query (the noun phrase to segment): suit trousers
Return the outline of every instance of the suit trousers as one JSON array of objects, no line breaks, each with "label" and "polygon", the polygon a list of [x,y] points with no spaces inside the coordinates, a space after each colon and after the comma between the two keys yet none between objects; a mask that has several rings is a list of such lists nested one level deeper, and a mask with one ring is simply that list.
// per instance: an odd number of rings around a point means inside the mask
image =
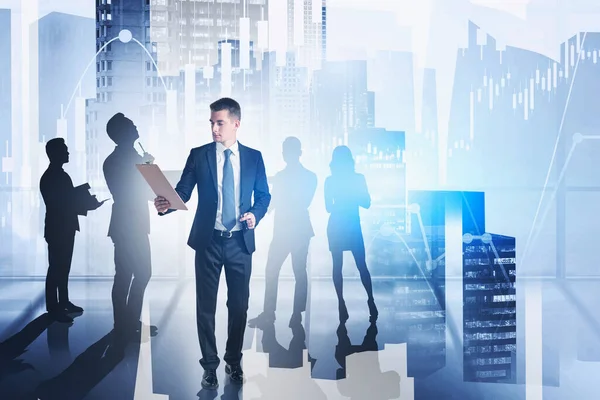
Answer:
[{"label": "suit trousers", "polygon": [[115,274],[112,292],[112,299],[115,331],[119,333],[128,333],[136,329],[140,320],[141,313],[145,291],[151,277],[151,252],[148,233],[113,236],[114,250]]},{"label": "suit trousers", "polygon": [[220,363],[216,344],[215,329],[215,318],[219,283],[222,266],[224,266],[227,286],[228,331],[224,360],[228,365],[237,365],[241,364],[243,342],[247,318],[252,255],[247,251],[243,238],[242,231],[233,232],[232,236],[228,238],[219,236],[215,230],[207,247],[203,250],[195,252],[195,265],[197,322],[198,335],[202,356],[200,363],[204,369],[216,369]]},{"label": "suit trousers", "polygon": [[59,311],[60,305],[65,305],[69,302],[68,285],[68,280],[71,267],[75,237],[75,231],[62,234],[58,234],[46,239],[48,246],[48,257],[49,265],[45,285],[46,308],[48,312]]},{"label": "suit trousers", "polygon": [[279,275],[283,264],[291,253],[292,267],[295,279],[294,301],[293,308],[293,313],[299,313],[306,310],[307,300],[308,281],[307,274],[307,259],[311,237],[301,238],[280,238],[273,239],[269,249],[268,257],[265,274],[266,275],[264,305],[263,310],[266,312],[275,312],[278,294],[278,289]]}]

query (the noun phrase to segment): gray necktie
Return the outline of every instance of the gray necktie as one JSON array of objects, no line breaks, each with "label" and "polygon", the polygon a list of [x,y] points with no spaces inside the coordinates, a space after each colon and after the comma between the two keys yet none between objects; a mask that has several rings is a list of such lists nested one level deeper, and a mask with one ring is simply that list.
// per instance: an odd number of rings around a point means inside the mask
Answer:
[{"label": "gray necktie", "polygon": [[222,218],[222,222],[225,228],[229,231],[236,225],[235,198],[233,169],[231,163],[230,157],[232,153],[231,149],[226,149],[224,152],[225,159],[223,169],[222,194],[223,201]]}]

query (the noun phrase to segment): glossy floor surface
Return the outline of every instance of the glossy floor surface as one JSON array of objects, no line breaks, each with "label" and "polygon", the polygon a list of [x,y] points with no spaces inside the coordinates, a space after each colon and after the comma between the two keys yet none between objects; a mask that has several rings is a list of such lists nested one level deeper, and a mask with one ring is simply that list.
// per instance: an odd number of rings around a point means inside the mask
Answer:
[{"label": "glossy floor surface", "polygon": [[[242,388],[226,380],[223,361],[218,371],[220,386],[218,391],[201,390],[202,369],[198,362],[200,355],[195,322],[194,280],[174,281],[152,280],[147,290],[142,320],[158,327],[158,335],[129,346],[123,359],[117,359],[108,355],[112,326],[111,281],[74,279],[70,284],[71,300],[86,310],[71,325],[52,323],[44,312],[43,281],[0,280],[0,399],[238,399],[531,399],[597,399],[594,381],[600,371],[600,319],[596,312],[600,299],[599,280],[540,281],[524,280],[517,285],[517,306],[516,350],[509,364],[514,383],[465,382],[463,347],[462,282],[447,280],[441,304],[428,309],[429,318],[422,309],[410,308],[397,301],[401,289],[414,284],[400,280],[373,280],[374,295],[380,315],[376,323],[370,323],[365,293],[359,280],[348,278],[344,284],[344,295],[350,316],[346,324],[340,324],[337,301],[332,283],[327,280],[312,280],[309,293],[310,305],[301,325],[289,327],[294,287],[293,279],[280,281],[277,319],[273,326],[246,329],[243,364],[247,381]],[[222,280],[217,313],[217,343],[222,357],[226,338],[226,291]],[[264,279],[252,279],[249,318],[255,317],[262,309]]]}]

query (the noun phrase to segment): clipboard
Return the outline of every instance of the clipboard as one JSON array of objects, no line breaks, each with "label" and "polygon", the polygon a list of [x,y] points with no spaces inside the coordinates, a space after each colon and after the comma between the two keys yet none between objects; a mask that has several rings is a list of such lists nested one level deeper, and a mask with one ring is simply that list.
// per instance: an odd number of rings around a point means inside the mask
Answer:
[{"label": "clipboard", "polygon": [[171,205],[170,209],[181,210],[188,210],[185,204],[169,182],[165,175],[156,164],[136,164],[136,166],[150,187],[157,196],[161,196],[167,199]]}]

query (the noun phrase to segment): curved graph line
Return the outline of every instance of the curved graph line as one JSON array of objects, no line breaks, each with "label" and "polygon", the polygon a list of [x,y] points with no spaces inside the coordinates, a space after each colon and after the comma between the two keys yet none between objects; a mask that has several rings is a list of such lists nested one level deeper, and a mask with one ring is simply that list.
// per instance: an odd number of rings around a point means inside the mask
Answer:
[{"label": "curved graph line", "polygon": [[151,60],[155,68],[156,68],[157,74],[161,81],[166,92],[167,91],[168,91],[167,87],[164,81],[162,74],[150,52],[149,52],[145,46],[136,39],[132,38],[133,41],[137,43],[140,47],[144,49],[144,50]]},{"label": "curved graph line", "polygon": [[[524,260],[529,251],[531,241],[544,197],[555,158],[563,127],[572,92],[572,90],[577,74],[578,68],[581,58],[582,57],[578,56],[569,88],[557,136],[553,152],[543,188],[534,218],[527,241],[525,245],[523,259]],[[580,47],[581,49],[586,41],[587,32],[584,32]]]},{"label": "curved graph line", "polygon": [[[95,62],[99,54],[111,43],[119,39],[119,36],[113,38],[104,44],[91,59],[84,71],[80,77],[78,82],[74,89],[69,101],[66,106],[62,115],[63,119],[67,113],[78,89],[81,85],[83,79],[91,65]],[[165,90],[166,91],[168,90],[165,82],[159,68],[151,54],[142,43],[135,38],[130,39],[138,44],[144,50],[151,60],[155,68]]]},{"label": "curved graph line", "polygon": [[80,77],[78,82],[73,91],[73,92],[61,117],[64,118],[68,111],[76,93],[78,88],[79,88],[84,77],[91,65],[95,62],[98,55],[111,43],[119,39],[118,37],[114,37],[114,38],[105,43],[97,52],[91,59],[84,71]]}]

